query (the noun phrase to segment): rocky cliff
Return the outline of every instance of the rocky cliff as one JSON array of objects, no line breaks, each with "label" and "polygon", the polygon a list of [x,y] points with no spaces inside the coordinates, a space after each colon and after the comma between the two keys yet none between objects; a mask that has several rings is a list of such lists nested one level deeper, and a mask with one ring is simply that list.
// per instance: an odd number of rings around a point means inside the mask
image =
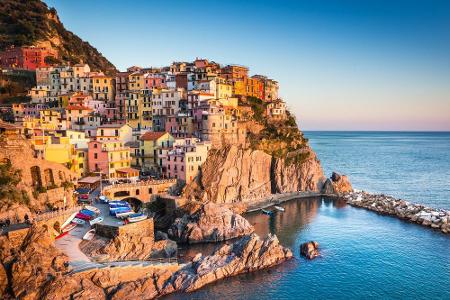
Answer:
[{"label": "rocky cliff", "polygon": [[[6,220],[23,222],[26,214],[31,220],[35,212],[43,212],[50,209],[59,207],[75,205],[76,201],[73,197],[73,181],[78,175],[60,164],[51,162],[35,157],[30,143],[24,138],[20,136],[10,136],[0,135],[0,221],[6,221]],[[64,197],[66,201],[64,204]]]},{"label": "rocky cliff", "polygon": [[[50,234],[47,228],[35,226],[29,230],[28,234],[18,247],[15,247],[15,241],[10,240],[5,236],[0,236],[0,247],[1,251],[0,258],[5,272],[0,271],[0,278],[1,286],[4,287],[6,282],[8,289],[4,289],[0,290],[0,298],[5,299],[40,299],[42,289],[49,283],[62,277],[63,273],[67,272],[67,264],[68,258],[54,247]],[[7,274],[6,280],[3,276]]]},{"label": "rocky cliff", "polygon": [[253,226],[243,217],[226,208],[210,202],[211,203],[196,205],[190,204],[191,207],[196,206],[192,211],[185,213],[181,218],[177,218],[168,231],[170,237],[179,242],[186,243],[215,242],[227,240],[250,234],[254,231]]},{"label": "rocky cliff", "polygon": [[288,157],[277,158],[263,151],[249,148],[245,149],[236,145],[232,145],[216,150],[212,150],[207,160],[202,166],[196,181],[186,187],[185,192],[186,197],[219,203],[252,202],[266,197],[272,194],[299,191],[321,191],[324,180],[324,176],[320,163],[315,154],[310,148],[305,148],[302,153],[304,153],[304,160],[291,162]]},{"label": "rocky cliff", "polygon": [[150,299],[176,292],[188,292],[196,290],[208,284],[221,279],[243,273],[250,272],[276,265],[292,257],[292,252],[280,245],[276,236],[269,236],[265,239],[260,239],[257,235],[253,234],[241,239],[230,245],[225,245],[209,256],[198,255],[190,262],[178,269],[165,269],[144,267],[114,268],[108,268],[69,275],[53,281],[51,285],[47,285],[42,293],[43,299]]}]

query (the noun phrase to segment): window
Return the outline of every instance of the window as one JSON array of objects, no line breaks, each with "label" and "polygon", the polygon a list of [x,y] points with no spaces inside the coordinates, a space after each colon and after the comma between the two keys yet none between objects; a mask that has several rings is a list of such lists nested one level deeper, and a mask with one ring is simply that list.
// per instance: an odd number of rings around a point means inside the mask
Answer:
[{"label": "window", "polygon": [[94,153],[94,159],[97,159],[98,158],[98,154],[96,153]]}]

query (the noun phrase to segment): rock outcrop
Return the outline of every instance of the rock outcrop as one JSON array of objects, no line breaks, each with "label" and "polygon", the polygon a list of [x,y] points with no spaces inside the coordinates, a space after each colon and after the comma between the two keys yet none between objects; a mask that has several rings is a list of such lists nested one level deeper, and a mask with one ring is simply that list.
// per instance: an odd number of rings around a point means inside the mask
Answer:
[{"label": "rock outcrop", "polygon": [[324,181],[323,171],[315,154],[311,149],[307,148],[304,153],[305,160],[298,162],[292,162],[285,158],[276,158],[261,150],[247,149],[234,145],[211,151],[206,162],[203,164],[198,179],[185,188],[184,195],[189,198],[218,203],[254,202],[275,193],[279,193],[303,191],[316,191],[320,192]]},{"label": "rock outcrop", "polygon": [[292,252],[287,248],[280,245],[277,237],[270,235],[265,239],[260,239],[258,235],[252,234],[241,239],[231,245],[225,245],[209,256],[204,256],[198,255],[193,259],[192,263],[174,274],[164,288],[162,293],[165,294],[180,290],[190,292],[198,289],[209,283],[228,277],[243,273],[250,272],[276,265],[292,257]]},{"label": "rock outcrop", "polygon": [[253,226],[243,217],[222,206],[210,202],[205,204],[200,204],[196,207],[185,213],[181,218],[177,218],[168,231],[169,236],[179,242],[186,243],[215,242],[231,239],[252,233],[254,230]]},{"label": "rock outcrop", "polygon": [[347,193],[352,192],[353,190],[352,186],[347,176],[346,175],[342,175],[335,172],[333,172],[331,177],[326,180],[323,186],[322,190],[322,194],[333,196],[333,195],[338,196]]},{"label": "rock outcrop", "polygon": [[319,243],[315,241],[311,241],[301,244],[300,249],[300,254],[311,260],[319,256],[320,254],[318,249],[319,247]]},{"label": "rock outcrop", "polygon": [[444,233],[450,233],[450,211],[439,209],[435,209],[418,204],[414,204],[407,201],[395,198],[381,194],[377,195],[367,193],[363,191],[347,193],[344,197],[349,205],[363,208],[383,214],[395,216],[402,219],[439,230]]},{"label": "rock outcrop", "polygon": [[45,289],[43,299],[150,299],[176,292],[191,292],[217,280],[243,273],[250,272],[276,265],[292,257],[292,252],[279,244],[277,237],[269,235],[265,240],[253,234],[241,239],[230,245],[225,245],[208,256],[197,255],[192,261],[179,269],[162,269],[147,267],[130,267],[126,269],[115,268],[96,270],[70,275],[55,281]]},{"label": "rock outcrop", "polygon": [[[8,253],[2,253],[1,258],[2,274],[10,273],[10,277],[8,281],[3,281],[3,277],[0,273],[0,294],[3,292],[2,298],[8,298],[8,296],[15,299],[40,299],[42,289],[52,281],[62,277],[64,273],[68,271],[67,266],[68,258],[53,246],[53,242],[48,229],[44,227],[33,226],[30,230],[20,246],[13,249],[7,245],[14,243],[3,236],[0,244],[3,251]],[[6,296],[4,286],[6,282],[8,289],[14,294]]]}]

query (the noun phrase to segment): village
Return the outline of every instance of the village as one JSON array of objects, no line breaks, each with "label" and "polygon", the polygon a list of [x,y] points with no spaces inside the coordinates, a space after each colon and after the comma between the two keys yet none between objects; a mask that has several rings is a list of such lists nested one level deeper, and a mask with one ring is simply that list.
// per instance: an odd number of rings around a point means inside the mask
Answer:
[{"label": "village", "polygon": [[28,47],[26,51],[18,51],[15,47],[0,54],[0,61],[3,68],[22,68],[36,71],[36,86],[29,91],[31,102],[12,104],[14,122],[31,143],[37,157],[64,165],[77,174],[78,179],[95,176],[100,177],[107,183],[132,182],[142,179],[176,179],[184,185],[193,181],[211,149],[219,148],[227,144],[245,144],[247,131],[246,122],[253,112],[246,100],[250,98],[262,99],[266,108],[264,114],[267,119],[282,120],[286,118],[286,105],[278,96],[278,82],[262,75],[250,76],[248,67],[237,65],[223,65],[204,59],[196,59],[192,62],[175,62],[168,66],[160,68],[143,68],[134,66],[113,76],[106,75],[102,72],[94,71],[86,64],[48,66],[42,58],[50,53],[44,49]]}]

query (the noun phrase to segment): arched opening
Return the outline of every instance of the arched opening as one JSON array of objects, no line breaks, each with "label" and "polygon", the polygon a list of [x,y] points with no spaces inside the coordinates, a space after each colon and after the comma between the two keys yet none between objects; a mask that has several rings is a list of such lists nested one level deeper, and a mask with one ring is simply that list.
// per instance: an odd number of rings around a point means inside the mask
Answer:
[{"label": "arched opening", "polygon": [[128,191],[119,191],[114,193],[114,198],[123,197],[128,197],[130,196],[130,192]]},{"label": "arched opening", "polygon": [[55,184],[53,174],[53,170],[49,168],[44,170],[44,179],[47,187],[56,185]]},{"label": "arched opening", "polygon": [[123,200],[128,202],[131,206],[134,211],[137,212],[143,207],[143,202],[138,199],[133,197],[128,197],[130,198],[123,199]]},{"label": "arched opening", "polygon": [[42,181],[40,167],[38,166],[34,166],[30,168],[31,175],[32,181],[32,185],[35,187],[42,187]]}]

